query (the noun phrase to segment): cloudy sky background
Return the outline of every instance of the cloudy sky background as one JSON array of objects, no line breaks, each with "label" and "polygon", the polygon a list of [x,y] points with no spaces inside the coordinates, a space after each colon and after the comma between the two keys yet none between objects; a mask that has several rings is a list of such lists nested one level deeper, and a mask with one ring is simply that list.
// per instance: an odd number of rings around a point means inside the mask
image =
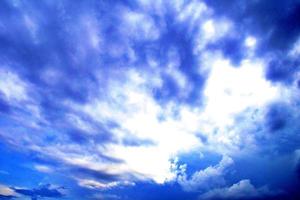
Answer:
[{"label": "cloudy sky background", "polygon": [[124,0],[55,1],[51,0],[37,1],[5,0],[0,3],[0,199],[64,199],[80,200],[84,199],[99,200],[104,199],[145,200],[260,199],[292,199],[299,195],[300,177],[300,2],[296,0],[236,0],[220,1],[176,0],[172,1]]}]

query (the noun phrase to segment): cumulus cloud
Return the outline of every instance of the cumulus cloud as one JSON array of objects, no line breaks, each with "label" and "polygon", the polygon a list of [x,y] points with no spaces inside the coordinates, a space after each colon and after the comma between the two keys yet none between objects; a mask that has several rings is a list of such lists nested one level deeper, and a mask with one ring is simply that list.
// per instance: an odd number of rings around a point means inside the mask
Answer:
[{"label": "cumulus cloud", "polygon": [[267,197],[276,194],[276,193],[272,191],[267,187],[266,186],[257,188],[252,185],[250,181],[251,180],[245,179],[236,183],[229,187],[213,189],[203,194],[198,198],[201,199],[251,199]]},{"label": "cumulus cloud", "polygon": [[216,165],[214,166],[210,166],[202,170],[196,172],[192,174],[190,178],[188,178],[186,174],[184,168],[181,173],[178,177],[178,182],[182,187],[185,191],[204,191],[213,188],[221,186],[225,184],[224,176],[227,172],[229,167],[233,165],[233,161],[230,157],[226,156],[224,156],[220,162]]}]

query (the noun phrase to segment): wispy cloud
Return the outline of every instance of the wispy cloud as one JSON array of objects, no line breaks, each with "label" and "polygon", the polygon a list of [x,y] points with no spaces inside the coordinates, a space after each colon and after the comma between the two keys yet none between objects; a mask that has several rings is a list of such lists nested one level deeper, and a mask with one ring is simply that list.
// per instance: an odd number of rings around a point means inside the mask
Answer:
[{"label": "wispy cloud", "polygon": [[0,199],[12,199],[18,196],[16,192],[12,189],[11,188],[4,185],[0,185]]}]

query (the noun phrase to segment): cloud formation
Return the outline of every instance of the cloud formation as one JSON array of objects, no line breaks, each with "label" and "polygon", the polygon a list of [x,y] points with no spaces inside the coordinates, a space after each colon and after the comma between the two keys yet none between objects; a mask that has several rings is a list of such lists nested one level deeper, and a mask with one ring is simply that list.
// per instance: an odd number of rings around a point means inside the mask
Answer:
[{"label": "cloud formation", "polygon": [[12,199],[28,197],[32,199],[32,200],[36,200],[42,198],[59,198],[64,197],[65,189],[64,187],[59,187],[49,184],[45,184],[47,185],[42,185],[37,188],[31,189],[13,187],[9,187],[4,185],[0,185],[0,199]]},{"label": "cloud formation", "polygon": [[16,197],[17,197],[17,193],[12,189],[4,185],[0,185],[0,199],[12,199]]},{"label": "cloud formation", "polygon": [[225,183],[224,176],[229,167],[233,164],[233,160],[229,157],[228,156],[224,156],[220,162],[215,166],[210,166],[202,170],[194,172],[189,179],[188,179],[184,169],[183,170],[182,175],[181,173],[178,177],[178,183],[182,186],[184,190],[189,191],[203,191],[220,186],[224,185]]},{"label": "cloud formation", "polygon": [[262,199],[265,197],[271,196],[275,194],[277,194],[276,193],[269,190],[268,187],[264,187],[256,188],[251,184],[250,180],[246,179],[238,182],[229,187],[225,188],[221,188],[215,189],[203,194],[198,198],[201,199]]},{"label": "cloud formation", "polygon": [[[294,191],[294,185],[298,185],[297,167],[291,165],[300,143],[299,130],[299,96],[300,80],[299,63],[300,45],[299,2],[290,0],[284,1],[212,1],[200,0],[152,1],[140,0],[118,1],[51,1],[37,2],[9,1],[3,0],[0,4],[0,134],[1,171],[7,171],[0,180],[5,185],[16,185],[31,189],[2,188],[1,198],[14,198],[14,192],[34,198],[45,197],[61,197],[62,193],[51,185],[36,187],[41,181],[70,186],[70,199],[100,197],[134,199],[136,192],[130,192],[144,184],[154,185],[161,188],[172,187],[186,195],[195,195],[190,199],[195,199],[200,195],[204,198],[254,198],[269,194],[267,189],[254,187],[249,180],[258,185],[274,185],[281,191]],[[258,175],[262,163],[274,161],[267,175],[276,178],[262,180]],[[252,156],[261,157],[260,163],[244,159]],[[242,170],[248,161],[253,166],[251,170]],[[33,178],[29,183],[26,176]],[[107,194],[110,190],[117,194]],[[103,193],[96,194],[97,189]]]},{"label": "cloud formation", "polygon": [[47,185],[43,185],[38,188],[32,189],[16,188],[12,188],[14,192],[22,195],[30,197],[33,200],[37,200],[37,199],[46,197],[47,198],[60,198],[64,196],[63,192],[64,188],[65,187],[57,187],[50,184],[45,184]]}]

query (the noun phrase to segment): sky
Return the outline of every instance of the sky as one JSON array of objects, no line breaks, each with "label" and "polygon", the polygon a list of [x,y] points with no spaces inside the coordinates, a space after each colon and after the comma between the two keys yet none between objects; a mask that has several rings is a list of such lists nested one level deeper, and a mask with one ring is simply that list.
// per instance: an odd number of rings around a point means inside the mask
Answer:
[{"label": "sky", "polygon": [[1,0],[0,5],[0,199],[11,200],[222,200],[291,200],[300,199],[300,0],[135,0],[40,0]]}]

